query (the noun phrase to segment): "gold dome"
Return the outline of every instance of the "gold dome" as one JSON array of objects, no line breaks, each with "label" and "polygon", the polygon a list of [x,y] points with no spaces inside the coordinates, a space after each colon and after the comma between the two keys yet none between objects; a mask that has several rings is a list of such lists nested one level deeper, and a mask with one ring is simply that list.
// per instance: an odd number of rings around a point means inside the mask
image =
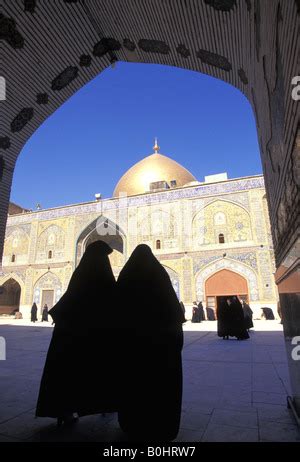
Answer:
[{"label": "gold dome", "polygon": [[157,142],[155,148],[155,153],[143,159],[134,165],[122,176],[114,190],[113,197],[119,197],[120,193],[125,193],[129,196],[142,194],[150,191],[150,182],[166,181],[170,187],[171,180],[176,180],[176,187],[181,187],[192,181],[197,181],[189,171],[172,159],[157,152],[158,149]]}]

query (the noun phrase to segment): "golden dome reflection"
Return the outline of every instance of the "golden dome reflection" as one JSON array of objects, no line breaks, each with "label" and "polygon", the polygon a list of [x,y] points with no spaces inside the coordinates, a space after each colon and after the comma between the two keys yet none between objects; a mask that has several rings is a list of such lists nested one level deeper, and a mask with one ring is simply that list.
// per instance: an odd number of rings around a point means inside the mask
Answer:
[{"label": "golden dome reflection", "polygon": [[[150,192],[150,183],[159,182],[166,182],[169,187],[182,187],[188,183],[196,181],[196,178],[186,169],[178,163],[170,158],[159,153],[158,150],[157,140],[155,140],[155,145],[154,147],[155,153],[150,155],[133,165],[121,178],[115,188],[113,195],[113,197],[117,197],[121,194],[125,193],[129,196]],[[176,183],[172,183],[175,179]]]}]

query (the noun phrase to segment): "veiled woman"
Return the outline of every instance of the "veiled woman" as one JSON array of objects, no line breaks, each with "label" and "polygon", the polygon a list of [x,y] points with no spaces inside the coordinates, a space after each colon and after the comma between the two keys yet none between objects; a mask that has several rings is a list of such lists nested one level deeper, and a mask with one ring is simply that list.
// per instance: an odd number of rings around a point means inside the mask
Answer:
[{"label": "veiled woman", "polygon": [[253,319],[253,312],[249,305],[243,300],[242,303],[242,307],[244,315],[245,326],[247,330],[248,330],[254,327],[252,317]]},{"label": "veiled woman", "polygon": [[55,326],[46,361],[41,382],[36,411],[36,416],[56,417],[59,422],[69,423],[74,412],[83,415],[116,411],[118,407],[116,371],[115,363],[117,354],[113,328],[112,309],[114,301],[116,283],[111,268],[108,256],[113,250],[103,241],[97,241],[88,246],[78,266],[73,274],[66,292],[60,300],[49,312],[55,322]]},{"label": "veiled woman", "polygon": [[200,315],[200,311],[198,306],[196,302],[193,302],[192,313],[192,318],[191,322],[194,323],[199,323],[201,322]]},{"label": "veiled woman", "polygon": [[36,322],[37,320],[37,306],[35,302],[34,302],[31,309],[31,322]]},{"label": "veiled woman", "polygon": [[206,320],[203,306],[202,302],[201,300],[198,304],[199,313],[200,319],[200,321],[204,321]]},{"label": "veiled woman", "polygon": [[228,340],[230,332],[231,332],[230,325],[231,327],[231,313],[229,304],[227,302],[225,297],[222,298],[218,300],[217,313],[217,330],[218,336]]},{"label": "veiled woman", "polygon": [[183,344],[182,324],[185,319],[179,302],[173,288],[168,274],[152,253],[150,248],[143,244],[137,246],[119,276],[117,283],[119,299],[123,306],[124,344],[123,379],[121,383],[122,401],[119,417],[119,422],[122,429],[128,434],[129,438],[138,441],[165,441],[174,439],[177,435],[180,423],[182,392],[182,371],[181,352]]},{"label": "veiled woman", "polygon": [[227,302],[229,306],[230,312],[230,320],[229,335],[237,337],[238,340],[244,340],[250,338],[246,328],[244,319],[244,315],[243,311],[242,306],[237,296],[227,297]]}]

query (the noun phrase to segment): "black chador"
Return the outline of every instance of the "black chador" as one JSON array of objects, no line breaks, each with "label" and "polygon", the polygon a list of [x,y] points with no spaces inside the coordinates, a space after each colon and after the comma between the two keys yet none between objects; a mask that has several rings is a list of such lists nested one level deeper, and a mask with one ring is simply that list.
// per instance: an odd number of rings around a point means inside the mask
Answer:
[{"label": "black chador", "polygon": [[206,307],[207,316],[207,320],[212,321],[216,320],[215,319],[215,314],[213,309],[209,307]]},{"label": "black chador", "polygon": [[175,438],[179,429],[181,411],[182,389],[182,367],[181,352],[183,344],[182,324],[184,320],[183,312],[172,285],[168,274],[152,253],[150,248],[146,245],[138,245],[121,272],[117,282],[119,302],[123,307],[124,342],[123,355],[123,378],[120,382],[120,391],[122,391],[122,403],[119,415],[119,422],[122,429],[128,434],[129,438],[138,441],[169,441]]},{"label": "black chador", "polygon": [[42,312],[42,321],[48,321],[48,308],[47,304],[45,304]]},{"label": "black chador", "polygon": [[198,306],[197,305],[195,301],[194,304],[192,308],[192,318],[191,322],[194,323],[199,323],[201,322],[200,315],[200,311]]},{"label": "black chador", "polygon": [[35,302],[34,302],[31,309],[31,322],[36,322],[37,320],[37,306]]},{"label": "black chador", "polygon": [[227,303],[226,298],[221,298],[223,299],[219,299],[217,309],[217,327],[218,337],[228,338],[229,334],[230,336],[231,328],[230,330],[231,324],[231,312],[230,305]]},{"label": "black chador", "polygon": [[113,251],[107,244],[101,241],[97,241],[88,246],[78,266],[73,274],[66,292],[60,300],[49,312],[55,322],[55,326],[42,377],[36,411],[36,416],[44,416],[62,418],[73,413],[84,415],[116,411],[118,407],[118,383],[116,362],[118,354],[113,315],[114,311],[116,282],[112,272],[108,256]]},{"label": "black chador", "polygon": [[245,326],[244,315],[243,311],[242,306],[237,296],[227,297],[227,304],[229,304],[230,316],[229,336],[236,336],[238,340],[248,339],[249,335]]},{"label": "black chador", "polygon": [[201,301],[200,301],[198,305],[199,313],[200,321],[205,321],[205,315],[203,305]]},{"label": "black chador", "polygon": [[275,318],[273,312],[273,310],[271,308],[267,307],[263,307],[261,308],[263,312],[263,317],[267,320],[274,320]]},{"label": "black chador", "polygon": [[246,329],[254,328],[252,319],[253,315],[253,312],[249,305],[244,301],[243,301],[242,305],[242,309],[243,309],[245,325]]}]

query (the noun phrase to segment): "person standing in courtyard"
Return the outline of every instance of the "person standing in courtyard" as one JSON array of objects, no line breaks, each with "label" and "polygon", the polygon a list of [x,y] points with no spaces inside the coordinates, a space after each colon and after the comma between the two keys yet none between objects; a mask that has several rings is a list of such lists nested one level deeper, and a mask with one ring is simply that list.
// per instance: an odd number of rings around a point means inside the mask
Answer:
[{"label": "person standing in courtyard", "polygon": [[275,318],[274,314],[272,309],[268,307],[262,307],[261,310],[262,310],[262,314],[261,317],[266,320],[274,320]]},{"label": "person standing in courtyard", "polygon": [[199,323],[201,322],[199,313],[199,309],[197,304],[194,300],[192,310],[192,318],[191,322],[194,323]]},{"label": "person standing in courtyard", "polygon": [[210,307],[206,307],[207,319],[207,320],[211,321],[215,321],[216,318],[215,315],[214,309]]},{"label": "person standing in courtyard", "polygon": [[225,297],[223,298],[218,300],[217,311],[217,330],[218,336],[223,338],[224,339],[228,340],[229,338],[230,333],[231,317],[231,313],[229,304],[227,302]]},{"label": "person standing in courtyard", "polygon": [[244,315],[243,311],[242,306],[237,296],[229,296],[226,301],[229,307],[230,312],[229,321],[230,325],[229,326],[229,335],[235,337],[239,340],[244,340],[249,338],[249,335],[245,326]]},{"label": "person standing in courtyard", "polygon": [[198,304],[199,313],[200,321],[201,323],[201,321],[205,321],[205,315],[203,305],[201,300]]},{"label": "person standing in courtyard", "polygon": [[114,325],[115,310],[109,308],[115,307],[115,293],[116,283],[110,264],[108,255],[113,251],[104,241],[96,241],[88,246],[71,278],[67,291],[59,301],[49,312],[55,323],[52,339],[49,348],[41,381],[35,416],[42,417],[53,417],[58,419],[58,424],[63,423],[67,424],[72,423],[76,420],[74,412],[80,416],[85,415],[109,412],[114,412],[118,410],[118,389],[120,381],[117,375],[117,369],[119,350],[115,336]]},{"label": "person standing in courtyard", "polygon": [[124,367],[123,379],[120,389],[122,393],[122,402],[118,417],[121,428],[133,441],[170,441],[176,437],[179,429],[181,412],[182,390],[182,365],[181,352],[183,345],[183,337],[182,324],[184,320],[183,312],[167,272],[155,257],[147,245],[143,244],[137,246],[119,275],[117,283],[119,303],[124,307],[122,311],[122,318],[124,344],[122,351],[122,363]]},{"label": "person standing in courtyard", "polygon": [[246,300],[242,300],[242,307],[244,315],[245,327],[248,330],[254,327],[253,324],[252,317],[253,319],[253,312],[249,305],[244,301]]},{"label": "person standing in courtyard", "polygon": [[38,319],[37,318],[37,306],[35,302],[34,302],[31,309],[31,322],[35,323]]},{"label": "person standing in courtyard", "polygon": [[43,322],[44,321],[48,322],[48,306],[49,305],[45,304],[42,312],[42,317],[41,321]]}]

